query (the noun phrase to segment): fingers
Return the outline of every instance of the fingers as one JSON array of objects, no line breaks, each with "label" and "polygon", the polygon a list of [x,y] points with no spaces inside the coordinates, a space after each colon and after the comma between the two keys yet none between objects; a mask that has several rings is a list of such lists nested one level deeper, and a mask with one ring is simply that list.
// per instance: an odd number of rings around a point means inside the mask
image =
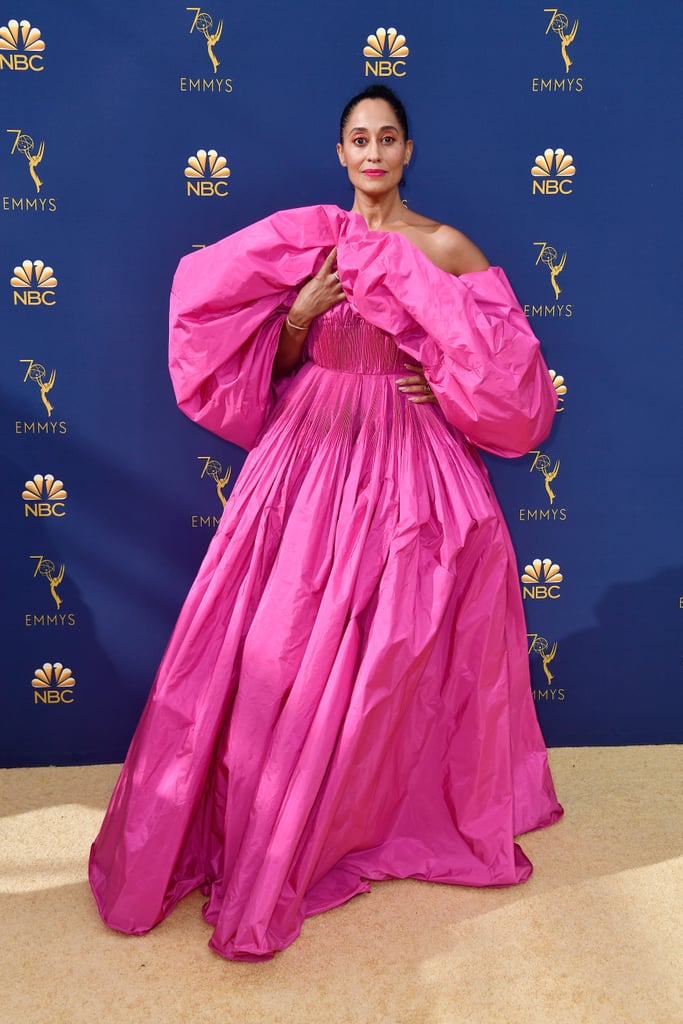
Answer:
[{"label": "fingers", "polygon": [[336,260],[337,250],[336,246],[334,246],[324,261],[318,273],[319,278],[323,278],[333,273],[334,264]]},{"label": "fingers", "polygon": [[420,364],[405,363],[405,367],[410,370],[417,371],[416,375],[397,379],[396,383],[399,391],[407,396],[409,401],[415,404],[438,404],[437,400],[433,393]]},{"label": "fingers", "polygon": [[341,301],[345,296],[335,264],[336,264],[337,249],[335,245],[332,249],[324,261],[316,277],[321,284],[326,287],[335,303]]},{"label": "fingers", "polygon": [[334,266],[338,249],[334,246],[326,257],[318,272],[314,276],[303,283],[299,289],[298,295],[290,309],[291,320],[295,323],[308,326],[313,319],[344,300],[345,294]]},{"label": "fingers", "polygon": [[403,364],[405,368],[414,372],[415,376],[400,378],[395,382],[402,390],[401,386],[406,386],[419,385],[421,390],[423,390],[423,385],[427,384],[422,365],[418,363],[406,363]]},{"label": "fingers", "polygon": [[432,393],[424,394],[407,397],[409,401],[414,404],[438,404],[436,397]]},{"label": "fingers", "polygon": [[345,294],[340,282],[340,276],[336,269],[336,265],[337,247],[335,245],[330,252],[322,265],[320,273],[330,292],[330,296],[333,305],[345,299]]},{"label": "fingers", "polygon": [[437,404],[437,400],[428,384],[423,380],[415,384],[415,378],[409,378],[405,383],[399,384],[398,390],[408,398],[412,402],[423,404],[427,402]]},{"label": "fingers", "polygon": [[427,383],[424,382],[418,385],[408,386],[403,386],[399,387],[399,391],[405,395],[409,401],[415,404],[438,404],[436,397]]}]

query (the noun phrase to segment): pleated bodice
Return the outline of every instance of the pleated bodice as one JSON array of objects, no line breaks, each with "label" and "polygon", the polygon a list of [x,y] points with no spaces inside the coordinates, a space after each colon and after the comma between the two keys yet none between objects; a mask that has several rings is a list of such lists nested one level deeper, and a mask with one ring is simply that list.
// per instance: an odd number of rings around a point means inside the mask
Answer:
[{"label": "pleated bodice", "polygon": [[308,354],[311,361],[326,369],[338,372],[377,375],[401,373],[405,370],[404,364],[410,357],[399,349],[391,335],[369,323],[356,313],[347,302],[342,302],[316,318],[311,325],[307,341]]}]

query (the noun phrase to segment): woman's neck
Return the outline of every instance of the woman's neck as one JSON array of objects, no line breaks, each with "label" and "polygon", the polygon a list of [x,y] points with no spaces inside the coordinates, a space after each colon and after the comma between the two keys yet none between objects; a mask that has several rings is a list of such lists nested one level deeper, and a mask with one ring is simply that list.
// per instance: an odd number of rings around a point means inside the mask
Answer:
[{"label": "woman's neck", "polygon": [[405,209],[401,201],[399,194],[397,190],[386,195],[375,198],[356,191],[351,212],[359,213],[365,220],[369,230],[386,230],[388,225],[398,220],[403,220],[405,213]]}]

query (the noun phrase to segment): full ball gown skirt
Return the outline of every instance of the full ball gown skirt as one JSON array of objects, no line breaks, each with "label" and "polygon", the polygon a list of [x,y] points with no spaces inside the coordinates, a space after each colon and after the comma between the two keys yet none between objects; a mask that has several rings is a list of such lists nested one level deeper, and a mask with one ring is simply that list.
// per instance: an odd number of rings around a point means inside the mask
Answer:
[{"label": "full ball gown skirt", "polygon": [[[342,243],[358,236],[357,255],[370,246],[375,266],[383,240],[334,207],[290,212],[316,219],[312,229],[322,236],[317,265],[330,247],[325,225],[332,220],[340,272],[350,299],[317,318],[308,334],[306,359],[292,378],[254,403],[252,390],[267,378],[292,281],[269,281],[272,305],[255,334],[249,326],[218,353],[203,341],[190,369],[186,328],[174,372],[180,402],[195,418],[225,416],[222,386],[235,388],[246,358],[249,372],[242,376],[238,431],[260,404],[258,433],[177,623],[91,855],[90,880],[103,920],[114,929],[138,935],[158,924],[182,897],[200,886],[207,896],[203,915],[215,928],[209,945],[224,958],[266,960],[297,937],[304,919],[369,890],[369,880],[408,877],[477,886],[524,882],[532,868],[513,836],[554,822],[560,815],[530,692],[525,626],[513,551],[484,468],[466,437],[447,420],[441,406],[411,403],[395,386],[407,363],[420,356],[442,406],[449,375],[436,364],[412,318],[401,339],[361,315],[358,264]],[[205,259],[192,286],[192,306],[172,314],[187,327],[224,331],[222,283],[207,278]],[[401,255],[424,269],[425,259],[400,239]],[[265,296],[246,297],[241,281],[236,302],[252,310]],[[272,218],[262,226],[264,251],[272,252]],[[294,255],[311,247],[305,231]],[[552,386],[542,401],[553,416]],[[301,266],[286,272],[301,281]]]}]

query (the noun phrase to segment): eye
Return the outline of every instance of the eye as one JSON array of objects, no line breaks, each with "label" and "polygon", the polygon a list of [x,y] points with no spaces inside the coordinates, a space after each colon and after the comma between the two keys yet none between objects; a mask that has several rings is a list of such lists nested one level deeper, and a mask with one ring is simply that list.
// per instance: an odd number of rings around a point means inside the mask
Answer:
[{"label": "eye", "polygon": [[368,140],[361,136],[357,136],[352,139],[352,145],[357,146],[364,146]]},{"label": "eye", "polygon": [[393,136],[387,135],[382,138],[382,143],[385,144],[391,144],[395,142],[396,142],[396,138]]}]

